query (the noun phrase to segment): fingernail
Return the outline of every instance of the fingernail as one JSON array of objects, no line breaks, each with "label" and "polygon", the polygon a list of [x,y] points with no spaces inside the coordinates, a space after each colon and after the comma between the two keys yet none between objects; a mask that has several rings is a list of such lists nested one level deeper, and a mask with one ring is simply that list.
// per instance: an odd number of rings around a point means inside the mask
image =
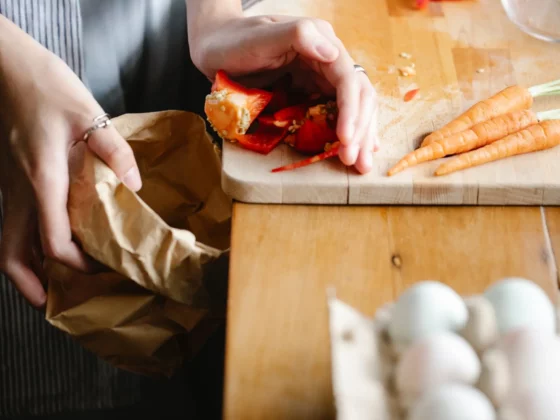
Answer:
[{"label": "fingernail", "polygon": [[327,42],[322,42],[318,44],[315,46],[317,53],[325,60],[330,61],[336,59],[338,51],[336,47],[333,45]]},{"label": "fingernail", "polygon": [[141,189],[142,185],[142,183],[139,172],[137,167],[132,167],[124,176],[122,181],[128,188],[135,192]]}]

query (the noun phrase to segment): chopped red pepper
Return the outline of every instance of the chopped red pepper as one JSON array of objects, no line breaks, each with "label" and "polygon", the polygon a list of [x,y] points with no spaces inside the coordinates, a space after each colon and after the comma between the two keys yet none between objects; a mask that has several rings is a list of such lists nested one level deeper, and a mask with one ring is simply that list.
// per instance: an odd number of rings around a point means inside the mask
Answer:
[{"label": "chopped red pepper", "polygon": [[288,122],[290,123],[295,120],[298,121],[303,119],[306,117],[307,109],[306,105],[296,105],[280,110],[274,114],[274,119],[279,122]]},{"label": "chopped red pepper", "polygon": [[336,130],[337,111],[336,102],[317,94],[310,95],[302,90],[291,89],[291,76],[287,75],[277,81],[272,88],[273,92],[245,87],[231,80],[223,70],[217,72],[216,79],[212,86],[212,92],[206,97],[205,112],[212,127],[224,140],[238,141],[242,147],[266,155],[279,144],[283,139],[296,150],[305,154],[314,154],[324,151],[327,144],[337,141]]},{"label": "chopped red pepper", "polygon": [[272,93],[259,89],[247,88],[235,82],[228,77],[225,72],[219,70],[211,89],[211,93],[206,97],[205,106],[205,112],[212,127],[223,139],[230,140],[234,140],[239,135],[245,134],[253,122],[264,109],[272,99]]},{"label": "chopped red pepper", "polygon": [[270,125],[260,124],[255,132],[237,136],[237,140],[242,147],[249,150],[266,155],[272,151],[284,138],[289,133],[287,128],[278,127],[274,125]]},{"label": "chopped red pepper", "polygon": [[274,117],[273,115],[259,115],[261,116],[257,117],[257,122],[258,120],[259,124],[269,125],[273,125],[280,126],[277,124],[277,120]]},{"label": "chopped red pepper", "polygon": [[293,146],[294,149],[303,154],[314,154],[324,150],[326,144],[331,143],[337,140],[336,132],[327,125],[326,121],[317,121],[306,119],[301,127],[295,132],[295,140]]},{"label": "chopped red pepper", "polygon": [[270,171],[274,173],[286,171],[295,169],[310,165],[335,156],[338,155],[339,145],[338,143],[335,143],[330,149],[324,152],[306,159],[290,164],[280,167],[275,168]]},{"label": "chopped red pepper", "polygon": [[413,99],[416,95],[418,93],[419,89],[413,89],[409,91],[404,95],[404,101],[407,102]]},{"label": "chopped red pepper", "polygon": [[430,2],[430,1],[435,2],[439,2],[452,1],[450,2],[457,1],[462,1],[460,0],[415,0],[415,5],[417,9],[423,9],[427,8]]}]

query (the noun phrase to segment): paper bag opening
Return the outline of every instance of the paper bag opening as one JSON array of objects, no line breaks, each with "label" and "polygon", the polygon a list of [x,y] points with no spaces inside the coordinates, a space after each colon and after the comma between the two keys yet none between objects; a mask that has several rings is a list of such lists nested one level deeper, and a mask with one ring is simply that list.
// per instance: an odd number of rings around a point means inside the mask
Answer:
[{"label": "paper bag opening", "polygon": [[73,234],[85,252],[106,267],[101,273],[85,274],[51,261],[45,261],[45,272],[48,282],[47,321],[71,335],[89,350],[120,368],[148,375],[171,375],[189,358],[193,356],[225,312],[231,216],[231,201],[221,190],[221,161],[201,117],[181,110],[140,114],[127,114],[114,119],[113,124],[132,147],[143,181],[143,188],[136,194],[121,183],[111,169],[80,142],[72,151],[68,209]]}]

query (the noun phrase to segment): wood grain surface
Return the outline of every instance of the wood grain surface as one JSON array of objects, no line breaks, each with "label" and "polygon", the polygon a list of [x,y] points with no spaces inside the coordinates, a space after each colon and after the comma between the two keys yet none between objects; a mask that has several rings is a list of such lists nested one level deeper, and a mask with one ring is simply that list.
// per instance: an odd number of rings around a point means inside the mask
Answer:
[{"label": "wood grain surface", "polygon": [[[556,266],[541,208],[536,207],[398,207],[298,206],[235,204],[230,275],[225,396],[225,419],[313,419],[334,418],[331,384],[327,302],[327,289],[335,288],[337,297],[371,316],[379,306],[394,299],[407,287],[420,280],[433,279],[443,281],[462,294],[480,293],[491,283],[505,276],[522,276],[539,283],[555,303],[558,295]],[[560,251],[560,213],[554,212],[556,252]]]},{"label": "wood grain surface", "polygon": [[[461,294],[480,293],[492,282],[506,276],[524,276],[540,284],[555,303],[558,297],[558,264],[560,260],[560,209],[535,207],[363,206],[264,205],[236,203],[234,207],[228,312],[224,419],[324,419],[335,418],[331,385],[327,298],[328,288],[335,288],[338,298],[371,316],[379,306],[396,298],[408,286],[425,278],[446,282]],[[483,62],[508,57],[509,40],[491,48],[483,43],[495,30],[499,40],[509,23],[493,17],[492,13],[502,13],[491,5],[493,12],[475,17],[464,10],[435,5],[419,19],[398,1],[356,0],[339,1],[333,0],[265,0],[249,11],[253,14],[281,13],[286,14],[335,16],[335,28],[357,60],[373,69],[375,56],[383,60],[392,55],[384,46],[396,42],[392,35],[383,37],[376,28],[396,28],[393,20],[375,18],[375,4],[393,19],[429,20],[435,28],[450,27],[468,41],[447,54],[447,60],[472,61],[473,68]],[[517,35],[523,42],[526,62],[545,72],[547,46]],[[283,192],[262,176],[262,187],[255,192],[269,198]],[[383,91],[390,89],[398,78],[381,70],[376,77]],[[456,76],[435,60],[433,66],[440,79],[451,80]],[[439,44],[445,36],[435,30],[431,37]],[[423,116],[405,114],[402,120],[412,121]],[[468,76],[464,79],[462,90],[468,93]],[[449,25],[450,14],[460,24]],[[473,90],[482,89],[480,84],[472,83]],[[319,187],[308,194],[321,194]],[[490,3],[482,1],[473,7]]]},{"label": "wood grain surface", "polygon": [[[560,205],[560,177],[556,164],[560,159],[560,148],[510,158],[440,177],[433,176],[433,171],[444,159],[422,164],[391,177],[386,177],[386,171],[403,156],[418,146],[423,136],[444,124],[475,103],[514,83],[531,86],[560,78],[560,71],[557,65],[560,54],[560,45],[547,43],[531,38],[523,33],[508,20],[499,0],[487,0],[433,3],[427,11],[411,10],[409,0],[292,0],[278,1],[266,0],[248,10],[248,14],[286,14],[315,17],[329,20],[355,60],[366,69],[379,95],[379,133],[383,148],[376,155],[374,169],[368,175],[360,175],[352,168],[347,168],[335,159],[291,172],[271,173],[270,169],[304,158],[284,144],[266,156],[245,150],[235,144],[224,144],[223,186],[225,191],[239,201],[261,203],[378,204]],[[560,97],[536,98],[534,107],[536,111],[560,107]],[[402,77],[398,69],[411,64],[415,64],[416,76]],[[410,102],[403,102],[403,95],[412,88],[420,88],[419,94]],[[399,57],[402,51],[412,55],[410,59]]]}]

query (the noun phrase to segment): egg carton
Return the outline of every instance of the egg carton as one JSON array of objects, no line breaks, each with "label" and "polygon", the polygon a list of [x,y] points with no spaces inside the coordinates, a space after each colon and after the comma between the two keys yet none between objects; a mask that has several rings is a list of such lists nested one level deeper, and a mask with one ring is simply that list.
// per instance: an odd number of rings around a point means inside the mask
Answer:
[{"label": "egg carton", "polygon": [[436,281],[419,282],[407,289],[398,299],[379,308],[372,319],[336,297],[334,290],[329,290],[328,300],[333,392],[338,420],[560,420],[560,401],[555,394],[560,387],[560,306],[554,305],[537,284],[522,278],[507,278],[496,282],[480,295],[460,296],[448,286]]}]

